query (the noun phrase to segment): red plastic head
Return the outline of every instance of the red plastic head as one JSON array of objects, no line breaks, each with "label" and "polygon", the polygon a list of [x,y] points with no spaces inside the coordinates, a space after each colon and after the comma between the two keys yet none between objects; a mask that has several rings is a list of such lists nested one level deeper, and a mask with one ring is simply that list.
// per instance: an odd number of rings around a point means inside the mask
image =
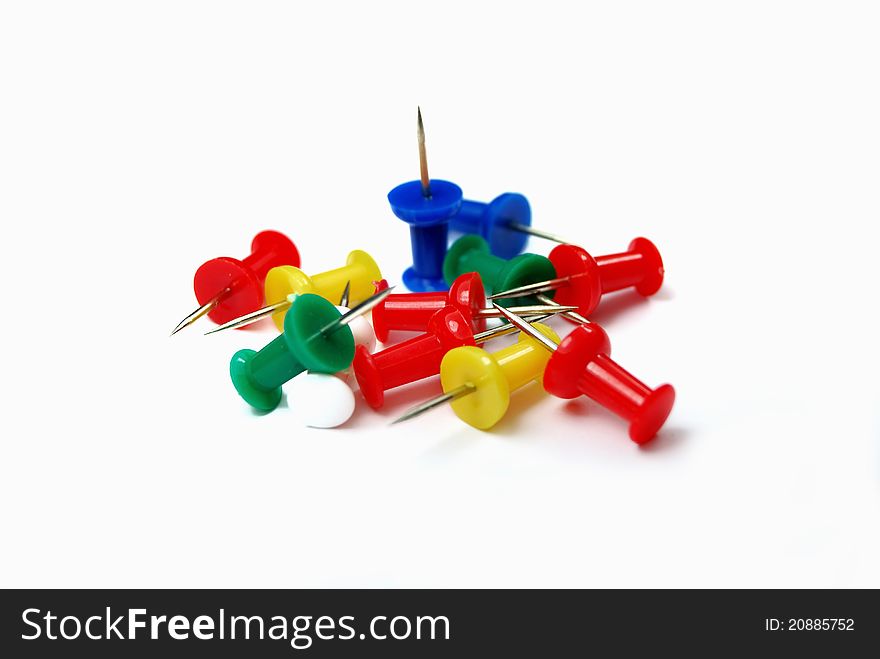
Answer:
[{"label": "red plastic head", "polygon": [[657,292],[662,285],[665,273],[662,259],[658,249],[650,240],[642,237],[637,237],[629,244],[628,251],[639,253],[642,257],[643,276],[641,280],[635,287],[638,293],[644,296],[650,296]]},{"label": "red plastic head", "polygon": [[384,388],[379,370],[372,354],[363,345],[359,345],[356,349],[352,367],[362,394],[367,403],[374,409],[379,409],[384,401]]},{"label": "red plastic head", "polygon": [[586,316],[590,314],[596,307],[601,299],[602,289],[598,266],[595,260],[587,251],[580,247],[569,244],[563,244],[555,247],[550,253],[548,257],[555,269],[558,277],[572,276],[571,280],[565,285],[556,290],[554,301],[562,305],[576,305],[580,314]]},{"label": "red plastic head", "polygon": [[247,313],[259,309],[263,301],[263,280],[257,276],[253,270],[241,261],[228,257],[219,257],[206,262],[196,272],[194,278],[194,291],[199,304],[203,305],[228,288],[229,292],[222,296],[218,304],[207,315],[216,323],[222,324]]},{"label": "red plastic head", "polygon": [[[376,337],[379,342],[384,343],[387,341],[389,334],[389,329],[385,319],[385,306],[387,302],[387,298],[385,298],[371,310],[371,320]],[[373,283],[375,287],[375,294],[388,288],[388,283],[384,278]]]},{"label": "red plastic head", "polygon": [[427,332],[434,335],[439,342],[443,353],[456,347],[466,345],[475,346],[474,333],[471,327],[470,319],[464,316],[458,309],[450,305],[434,314],[429,322]]},{"label": "red plastic head", "polygon": [[596,323],[579,325],[559,343],[556,350],[551,356],[545,369],[543,381],[545,390],[555,396],[568,399],[578,397],[583,393],[578,386],[578,381],[590,362],[601,354],[610,355],[611,347],[607,333]]},{"label": "red plastic head", "polygon": [[578,327],[562,340],[546,365],[543,381],[545,389],[551,394],[564,398],[573,398],[579,395],[585,395],[611,411],[629,421],[629,436],[636,443],[643,444],[654,437],[667,418],[674,404],[675,392],[671,385],[665,384],[653,390],[610,358],[610,344],[606,333],[597,324],[586,324]]},{"label": "red plastic head", "polygon": [[223,291],[230,289],[208,315],[214,321],[221,324],[260,308],[264,299],[263,285],[266,275],[271,268],[282,265],[300,266],[300,258],[297,248],[291,240],[277,231],[263,231],[255,236],[251,244],[251,254],[243,260],[226,257],[218,257],[203,264],[196,272],[194,278],[194,291],[200,305],[204,305]]},{"label": "red plastic head", "polygon": [[486,307],[486,299],[485,290],[480,275],[474,272],[463,274],[455,279],[448,292],[448,301],[462,313],[471,325],[474,332],[485,331],[487,323],[485,318],[475,316],[476,312]]}]

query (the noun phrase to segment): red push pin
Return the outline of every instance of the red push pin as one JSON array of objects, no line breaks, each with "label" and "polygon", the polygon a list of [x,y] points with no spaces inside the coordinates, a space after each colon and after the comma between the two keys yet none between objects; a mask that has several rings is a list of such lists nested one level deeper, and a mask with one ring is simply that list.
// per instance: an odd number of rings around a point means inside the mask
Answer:
[{"label": "red push pin", "polygon": [[[486,308],[486,297],[480,274],[473,272],[463,274],[455,279],[448,291],[400,294],[391,294],[372,310],[372,322],[377,339],[385,344],[390,330],[413,331],[423,332],[427,331],[430,320],[436,313],[447,306],[451,306],[459,310],[476,333],[486,330],[486,319],[501,317],[500,313],[493,308]],[[522,306],[510,308],[514,313],[531,316],[558,312],[554,307],[558,306],[551,301],[541,305]],[[577,307],[570,305],[566,307],[570,311]]]},{"label": "red push pin", "polygon": [[654,437],[666,420],[674,404],[675,392],[671,385],[665,384],[653,390],[620,366],[609,356],[611,348],[607,334],[598,324],[591,323],[578,326],[558,344],[534,328],[520,317],[499,306],[505,318],[522,331],[526,332],[552,353],[544,371],[543,382],[545,390],[555,396],[567,399],[585,395],[630,422],[629,436],[635,443],[644,444]]},{"label": "red push pin", "polygon": [[486,299],[510,298],[556,290],[555,301],[560,304],[577,306],[579,313],[585,316],[595,310],[603,294],[632,287],[642,296],[651,296],[659,290],[665,277],[662,259],[656,246],[648,239],[639,237],[631,242],[626,252],[594,257],[581,247],[565,244],[556,246],[547,256],[556,270],[557,278],[526,285],[491,295]]},{"label": "red push pin", "polygon": [[[482,344],[490,339],[515,332],[518,328],[507,324],[474,334],[470,321],[461,311],[453,306],[446,306],[431,317],[425,333],[372,354],[363,346],[357,346],[352,367],[364,398],[371,407],[378,409],[384,404],[384,391],[439,374],[442,358],[451,349],[461,346]],[[541,320],[553,314],[549,313],[531,320]],[[567,307],[560,307],[558,311],[564,311]]]},{"label": "red push pin", "polygon": [[363,396],[369,405],[377,410],[384,404],[384,391],[438,374],[444,354],[453,348],[464,345],[475,345],[474,336],[469,322],[458,309],[450,306],[435,313],[429,321],[427,332],[373,354],[360,345],[356,350],[352,366]]},{"label": "red push pin", "polygon": [[194,290],[200,307],[183,319],[172,332],[172,336],[206,314],[216,323],[221,324],[258,309],[262,306],[264,298],[264,281],[269,269],[283,265],[300,266],[300,256],[294,242],[279,232],[270,230],[257,233],[251,244],[251,254],[242,260],[226,257],[219,257],[206,262],[196,272],[194,278]]}]

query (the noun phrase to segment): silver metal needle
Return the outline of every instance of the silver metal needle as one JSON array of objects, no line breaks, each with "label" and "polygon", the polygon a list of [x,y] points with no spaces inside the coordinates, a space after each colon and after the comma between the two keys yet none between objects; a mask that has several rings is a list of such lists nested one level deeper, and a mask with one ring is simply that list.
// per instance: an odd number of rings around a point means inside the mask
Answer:
[{"label": "silver metal needle", "polygon": [[415,406],[406,411],[405,413],[390,423],[389,425],[393,425],[416,417],[430,410],[475,392],[477,387],[470,383],[465,383],[457,388]]},{"label": "silver metal needle", "polygon": [[[476,344],[481,344],[491,339],[500,337],[520,331],[517,327],[509,323],[508,323],[474,334],[474,340]],[[539,322],[548,318],[553,314],[539,316],[530,318],[528,322],[532,323]]]},{"label": "silver metal needle", "polygon": [[555,290],[567,284],[572,278],[571,274],[570,276],[561,277],[525,285],[504,291],[498,292],[491,295],[487,296],[487,300],[515,297],[519,297],[530,294]]},{"label": "silver metal needle", "polygon": [[[567,306],[555,304],[551,302],[543,305],[529,305],[514,307],[510,307],[509,310],[522,316],[531,316],[540,315],[544,316],[551,314],[563,313],[577,310],[577,306]],[[497,318],[503,316],[495,308],[479,309],[472,316],[478,318]]]},{"label": "silver metal needle", "polygon": [[223,297],[228,293],[229,289],[226,288],[213,298],[185,317],[175,328],[169,336],[172,336],[193,323],[216,307]]},{"label": "silver metal needle", "polygon": [[292,302],[286,299],[274,304],[269,305],[255,311],[236,318],[205,333],[206,336],[215,333],[228,329],[244,327],[255,323],[279,310],[290,306]]},{"label": "silver metal needle", "polygon": [[513,230],[528,234],[563,244],[571,244],[571,242],[555,234],[548,232],[526,225],[512,221],[507,223],[507,226]]},{"label": "silver metal needle", "polygon": [[557,349],[557,344],[551,339],[535,328],[525,320],[505,309],[496,303],[493,303],[495,307],[501,311],[502,315],[509,320],[511,324],[517,327],[522,331],[538,341],[544,347],[553,353]]},{"label": "silver metal needle", "polygon": [[[575,322],[583,324],[589,324],[591,321],[576,311],[577,307],[573,310],[569,309],[560,313],[561,315],[566,318]],[[552,306],[554,305],[562,307],[552,299],[543,294],[539,294],[535,297],[540,301]],[[509,309],[515,313],[520,313],[513,308]]]},{"label": "silver metal needle", "polygon": [[327,335],[354,321],[358,317],[368,312],[382,301],[396,288],[392,286],[388,288],[378,292],[355,306],[348,311],[321,328],[310,338],[314,338],[319,335]]},{"label": "silver metal needle", "polygon": [[350,295],[351,281],[347,281],[347,282],[340,299],[339,306],[345,307],[349,307],[349,299]]},{"label": "silver metal needle", "polygon": [[431,198],[430,177],[429,179],[426,153],[425,136],[424,129],[420,107],[418,107],[417,115],[418,121],[418,140],[420,167],[420,176],[423,196],[426,198]]}]

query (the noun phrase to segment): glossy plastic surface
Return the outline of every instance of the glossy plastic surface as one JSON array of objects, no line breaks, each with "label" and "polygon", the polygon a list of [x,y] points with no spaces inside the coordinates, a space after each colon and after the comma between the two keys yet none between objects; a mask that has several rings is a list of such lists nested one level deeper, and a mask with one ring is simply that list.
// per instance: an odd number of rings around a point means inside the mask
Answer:
[{"label": "glossy plastic surface", "polygon": [[509,223],[514,222],[527,226],[531,226],[531,209],[526,197],[517,193],[503,193],[489,203],[464,200],[459,211],[450,221],[450,229],[461,234],[477,234],[487,240],[492,254],[504,259],[510,259],[524,251],[529,235],[509,228]]},{"label": "glossy plastic surface", "polygon": [[642,444],[653,438],[666,420],[674,404],[675,392],[671,385],[665,384],[653,390],[633,376],[610,358],[610,343],[604,330],[596,324],[586,324],[577,327],[561,341],[546,366],[544,377],[544,387],[549,393],[562,398],[572,398],[585,395],[630,422],[629,435],[634,442]]},{"label": "glossy plastic surface", "polygon": [[334,305],[316,295],[307,294],[297,297],[285,319],[284,332],[259,351],[241,350],[235,353],[230,364],[230,374],[236,390],[249,404],[258,409],[268,411],[276,407],[281,397],[281,386],[306,369],[321,373],[334,373],[345,369],[352,361],[354,354],[354,341],[350,328],[344,325],[332,333],[322,334],[320,330],[340,316]]},{"label": "glossy plastic surface", "polygon": [[[518,342],[491,354],[482,349],[468,346],[454,349],[448,352],[441,362],[440,375],[444,392],[449,392],[467,383],[477,388],[473,392],[449,403],[456,415],[471,426],[484,430],[493,427],[505,414],[509,406],[511,392],[534,380],[540,381],[550,353],[527,334],[520,334]],[[540,323],[534,323],[535,327],[556,342],[560,339],[551,328]]]},{"label": "glossy plastic surface", "polygon": [[572,276],[571,281],[556,290],[555,301],[563,305],[576,305],[580,314],[587,316],[594,310],[601,300],[602,292],[602,287],[599,275],[599,268],[594,258],[583,248],[569,244],[562,244],[555,247],[550,253],[548,257],[555,269],[558,277]]},{"label": "glossy plastic surface", "polygon": [[425,332],[432,315],[450,304],[459,310],[471,324],[475,333],[486,329],[486,318],[474,318],[474,312],[486,307],[486,297],[479,273],[464,273],[452,283],[448,292],[443,291],[389,295],[372,310],[373,327],[377,338],[384,343],[392,330]]},{"label": "glossy plastic surface", "polygon": [[449,306],[433,314],[425,333],[371,355],[363,346],[357,349],[353,363],[353,368],[361,391],[368,404],[377,410],[384,404],[384,391],[434,375],[439,372],[441,360],[450,349],[463,345],[474,345],[473,332],[467,320],[457,308]]},{"label": "glossy plastic surface", "polygon": [[194,291],[199,304],[203,305],[228,288],[231,289],[207,315],[215,322],[221,324],[261,308],[263,301],[263,282],[270,268],[282,265],[300,266],[300,256],[294,243],[283,234],[275,231],[263,231],[255,236],[251,244],[251,254],[242,260],[229,257],[218,257],[203,264],[196,272],[194,278]]},{"label": "glossy plastic surface", "polygon": [[399,185],[388,193],[388,200],[395,215],[410,225],[413,265],[403,273],[403,280],[408,289],[418,292],[446,290],[447,286],[442,275],[443,258],[446,252],[449,220],[458,212],[462,201],[462,190],[453,183],[443,180],[431,179],[431,198],[424,197],[420,181],[412,181]]},{"label": "glossy plastic surface", "polygon": [[629,244],[627,252],[596,257],[595,260],[598,265],[601,284],[603,293],[615,291],[634,286],[639,295],[650,296],[657,292],[661,286],[664,278],[664,267],[659,251],[653,243],[646,238],[638,237]]},{"label": "glossy plastic surface", "polygon": [[[491,254],[486,240],[477,235],[469,234],[461,237],[450,246],[443,267],[444,275],[450,284],[463,273],[475,271],[481,276],[484,287],[488,293],[494,293],[528,284],[555,278],[556,272],[552,264],[546,257],[529,253],[519,255],[507,261]],[[501,306],[515,306],[535,303],[534,295],[500,300]],[[552,297],[555,292],[551,291],[547,295]]]},{"label": "glossy plastic surface", "polygon": [[300,423],[306,426],[320,428],[332,428],[344,424],[351,416],[355,407],[354,393],[346,383],[332,375],[304,372],[292,379],[288,393],[288,403],[294,415]]},{"label": "glossy plastic surface", "polygon": [[[321,296],[331,302],[338,303],[347,283],[351,283],[349,301],[352,306],[370,297],[376,288],[374,282],[383,279],[380,270],[374,259],[367,253],[361,250],[354,250],[347,257],[346,266],[309,276],[298,268],[286,266],[271,269],[265,277],[265,296],[266,304],[274,304],[288,298],[292,294],[300,295],[309,293]],[[272,317],[278,329],[282,330],[287,309],[283,308],[275,312]]]}]

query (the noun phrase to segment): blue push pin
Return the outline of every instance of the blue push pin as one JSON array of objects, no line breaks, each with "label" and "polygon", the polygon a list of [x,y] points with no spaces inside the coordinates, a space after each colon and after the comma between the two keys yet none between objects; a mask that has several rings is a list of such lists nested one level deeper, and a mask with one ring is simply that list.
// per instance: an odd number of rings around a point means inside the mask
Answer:
[{"label": "blue push pin", "polygon": [[491,254],[507,260],[511,259],[524,251],[528,238],[528,234],[534,232],[531,228],[531,208],[525,196],[517,193],[503,193],[488,203],[464,200],[458,213],[450,222],[450,229],[461,234],[477,234],[488,242]]},{"label": "blue push pin", "polygon": [[443,263],[446,254],[449,222],[459,211],[462,204],[462,191],[456,184],[442,180],[430,180],[427,167],[424,131],[420,109],[418,113],[418,134],[420,165],[420,181],[412,181],[399,185],[388,193],[388,199],[394,214],[410,225],[413,265],[403,273],[403,282],[409,290],[416,292],[448,290],[443,274]]}]

